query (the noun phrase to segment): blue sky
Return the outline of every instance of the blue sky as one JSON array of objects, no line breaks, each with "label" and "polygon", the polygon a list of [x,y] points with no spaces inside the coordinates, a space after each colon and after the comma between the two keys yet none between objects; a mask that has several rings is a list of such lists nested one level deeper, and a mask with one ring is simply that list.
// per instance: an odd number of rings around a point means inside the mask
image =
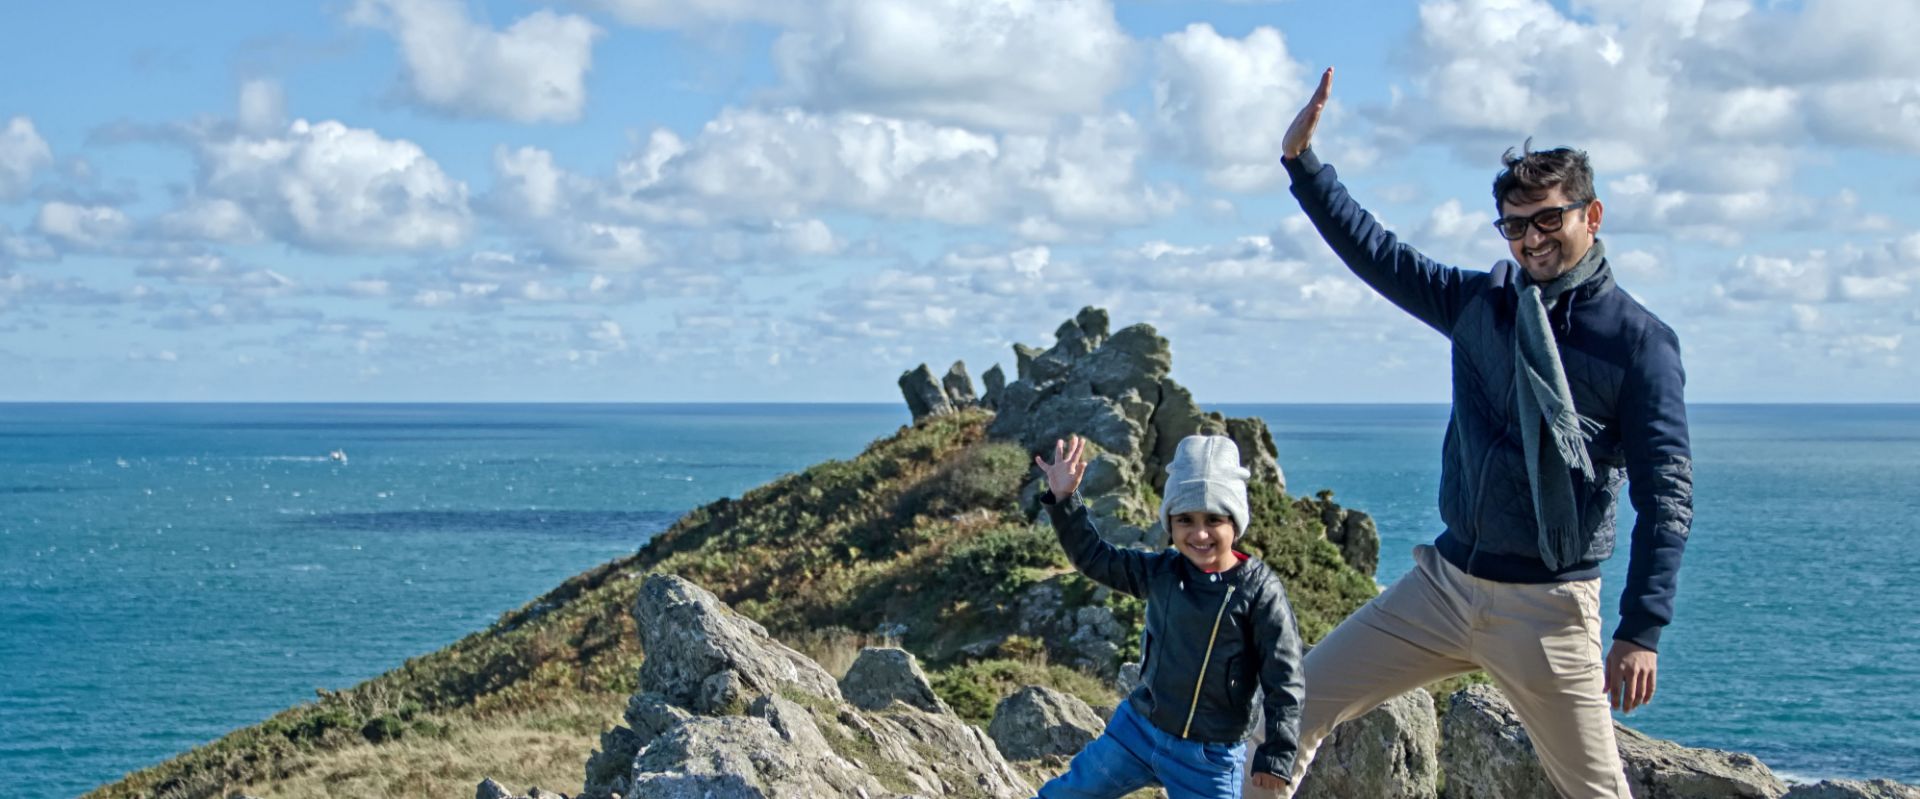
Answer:
[{"label": "blue sky", "polygon": [[1322,66],[1338,67],[1334,104],[1316,145],[1365,204],[1431,257],[1481,270],[1504,254],[1487,190],[1501,150],[1527,139],[1592,152],[1619,282],[1680,332],[1694,401],[1920,401],[1920,213],[1920,54],[1900,37],[1920,27],[1920,5],[1849,1],[1650,0],[1202,3],[1093,0],[511,0],[338,0],[326,3],[14,4],[0,32],[0,368],[0,400],[894,401],[896,376],[918,363],[1011,366],[1010,343],[1042,344],[1081,305],[1108,307],[1117,323],[1150,322],[1174,342],[1176,375],[1206,401],[1441,402],[1448,396],[1445,342],[1365,291],[1305,225],[1277,167],[1278,139]]}]

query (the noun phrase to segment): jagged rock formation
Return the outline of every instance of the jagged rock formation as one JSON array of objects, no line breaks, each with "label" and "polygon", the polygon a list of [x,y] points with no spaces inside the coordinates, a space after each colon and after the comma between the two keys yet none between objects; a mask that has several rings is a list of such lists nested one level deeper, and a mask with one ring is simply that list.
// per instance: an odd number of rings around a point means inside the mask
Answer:
[{"label": "jagged rock formation", "polygon": [[1377,572],[1380,540],[1376,525],[1371,516],[1361,511],[1344,508],[1332,501],[1332,490],[1322,490],[1312,499],[1301,499],[1296,502],[1302,510],[1319,519],[1323,525],[1325,537],[1341,551],[1342,559],[1359,571],[1370,576]]},{"label": "jagged rock formation", "polygon": [[736,710],[752,697],[774,694],[787,689],[832,702],[842,701],[838,684],[827,672],[805,656],[773,640],[759,624],[731,612],[720,612],[714,595],[684,580],[653,578],[644,581],[634,612],[646,656],[638,676],[642,686],[651,686],[667,703],[699,713],[713,714]]},{"label": "jagged rock formation", "polygon": [[[1444,798],[1499,796],[1509,799],[1552,799],[1558,795],[1548,782],[1528,736],[1507,700],[1492,686],[1474,685],[1454,694],[1444,722],[1440,756],[1446,779]],[[1772,799],[1786,794],[1786,786],[1752,755],[1686,747],[1652,739],[1616,723],[1615,729],[1630,788],[1637,799]]]},{"label": "jagged rock formation", "polygon": [[838,796],[884,797],[969,795],[1012,799],[1032,794],[983,731],[956,718],[935,698],[931,711],[893,700],[920,690],[901,686],[923,678],[910,656],[898,650],[866,650],[866,678],[850,678],[850,692],[862,696],[888,695],[887,711],[864,711],[842,700],[841,689],[821,667],[769,637],[760,626],[735,614],[710,593],[678,577],[654,575],[647,577],[634,610],[647,654],[640,671],[640,690],[629,703],[625,726],[603,738],[603,748],[588,761],[583,798],[644,797],[719,799],[808,799]]},{"label": "jagged rock formation", "polygon": [[917,367],[902,374],[898,382],[915,423],[927,417],[953,412],[954,407],[944,387],[924,363]]},{"label": "jagged rock formation", "polygon": [[1005,757],[1016,760],[1030,760],[1053,756],[1072,756],[1103,731],[1105,724],[1101,716],[1085,703],[1069,694],[1040,686],[1028,686],[999,702],[988,729],[989,735]]},{"label": "jagged rock formation", "polygon": [[1005,374],[999,364],[995,364],[982,375],[985,386],[985,391],[980,400],[981,407],[991,410],[997,408],[1000,394],[1004,391],[1006,383]]},{"label": "jagged rock formation", "polygon": [[972,380],[963,361],[956,361],[942,379],[942,386],[950,403],[956,407],[967,407],[977,403]]},{"label": "jagged rock formation", "polygon": [[[997,364],[985,374],[986,394],[975,401],[965,364],[956,361],[942,381],[924,364],[902,375],[899,383],[914,421],[976,404],[996,411],[988,434],[1036,453],[1049,453],[1055,441],[1077,433],[1094,445],[1081,493],[1104,536],[1115,545],[1160,548],[1167,543],[1150,496],[1134,489],[1142,485],[1157,493],[1164,488],[1165,470],[1181,438],[1196,434],[1219,434],[1233,437],[1254,480],[1285,492],[1285,478],[1270,431],[1260,418],[1233,418],[1200,409],[1187,389],[1171,379],[1172,356],[1169,343],[1150,325],[1138,324],[1111,333],[1107,311],[1089,306],[1058,327],[1053,345],[1045,350],[1014,343],[1017,380],[1009,385]],[[1371,576],[1378,562],[1378,537],[1367,514],[1341,508],[1324,495],[1306,511],[1321,517],[1327,536],[1355,568]],[[1030,516],[1037,515],[1042,487],[1035,481],[1024,488],[1021,501]]]},{"label": "jagged rock formation", "polygon": [[996,418],[988,432],[995,438],[1014,441],[1031,452],[1050,452],[1055,441],[1076,434],[1095,444],[1096,453],[1081,492],[1101,529],[1114,543],[1162,546],[1166,542],[1152,509],[1130,486],[1146,484],[1157,492],[1164,487],[1164,469],[1181,437],[1198,433],[1232,435],[1255,479],[1285,488],[1270,432],[1259,419],[1233,419],[1199,410],[1188,391],[1169,377],[1172,364],[1170,345],[1150,325],[1138,324],[1110,333],[1106,311],[1089,307],[1059,327],[1054,345],[1046,350],[1014,345],[1020,378],[996,394]]},{"label": "jagged rock formation", "polygon": [[1440,771],[1438,748],[1439,728],[1431,697],[1423,688],[1393,698],[1367,714],[1339,726],[1322,744],[1312,767],[1295,795],[1300,799],[1344,799],[1348,797],[1367,797],[1371,799],[1433,799],[1437,796]]}]

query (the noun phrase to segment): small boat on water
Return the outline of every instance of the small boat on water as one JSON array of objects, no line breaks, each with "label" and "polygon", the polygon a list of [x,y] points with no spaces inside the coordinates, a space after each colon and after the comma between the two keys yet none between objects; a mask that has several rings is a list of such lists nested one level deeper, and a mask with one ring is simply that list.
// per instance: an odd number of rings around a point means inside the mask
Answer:
[{"label": "small boat on water", "polygon": [[336,449],[330,452],[328,457],[334,462],[340,464],[347,464],[348,458],[344,450]]}]

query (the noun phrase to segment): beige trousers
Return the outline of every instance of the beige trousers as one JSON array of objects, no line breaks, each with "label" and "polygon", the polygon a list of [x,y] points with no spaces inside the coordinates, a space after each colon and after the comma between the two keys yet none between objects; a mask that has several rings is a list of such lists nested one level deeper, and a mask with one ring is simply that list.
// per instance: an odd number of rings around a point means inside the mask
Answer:
[{"label": "beige trousers", "polygon": [[1599,613],[1599,579],[1553,584],[1500,583],[1470,576],[1442,558],[1430,544],[1415,547],[1415,568],[1344,621],[1309,652],[1304,661],[1306,699],[1302,714],[1299,755],[1291,779],[1298,786],[1323,739],[1339,724],[1371,711],[1390,697],[1447,677],[1484,668],[1520,716],[1550,780],[1567,799],[1629,799],[1605,692]]}]

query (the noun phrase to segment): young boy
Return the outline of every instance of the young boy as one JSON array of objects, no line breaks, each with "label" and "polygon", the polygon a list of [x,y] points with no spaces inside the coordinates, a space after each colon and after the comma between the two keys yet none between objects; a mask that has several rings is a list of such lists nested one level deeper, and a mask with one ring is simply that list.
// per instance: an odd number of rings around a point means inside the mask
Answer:
[{"label": "young boy", "polygon": [[1034,458],[1048,480],[1049,493],[1043,497],[1064,550],[1076,567],[1090,579],[1147,601],[1140,685],[1115,711],[1104,733],[1074,757],[1067,772],[1039,790],[1041,799],[1117,798],[1150,784],[1164,785],[1171,799],[1237,798],[1241,793],[1245,740],[1256,685],[1264,690],[1266,736],[1252,757],[1253,784],[1262,789],[1284,791],[1294,761],[1303,688],[1298,630],[1280,579],[1261,561],[1232,548],[1249,523],[1246,470],[1230,437],[1190,436],[1181,441],[1169,470],[1160,516],[1176,550],[1151,553],[1114,547],[1101,539],[1076,491],[1084,473],[1083,442],[1076,435],[1069,444],[1057,441],[1053,462]]}]

